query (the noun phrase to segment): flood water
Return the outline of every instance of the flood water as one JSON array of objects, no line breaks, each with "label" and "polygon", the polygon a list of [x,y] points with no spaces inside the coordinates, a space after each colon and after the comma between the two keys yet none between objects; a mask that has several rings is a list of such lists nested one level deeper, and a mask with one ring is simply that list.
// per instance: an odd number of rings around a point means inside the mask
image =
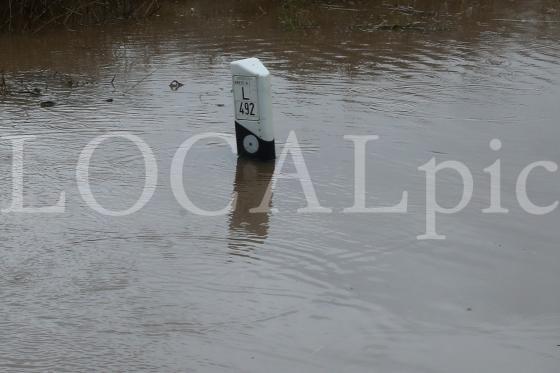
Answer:
[{"label": "flood water", "polygon": [[[24,143],[24,184],[25,206],[54,206],[65,191],[66,212],[53,214],[2,213],[0,247],[0,371],[230,371],[529,372],[558,372],[560,368],[560,230],[560,209],[541,217],[524,212],[516,198],[516,181],[523,167],[541,159],[560,163],[560,44],[560,14],[545,1],[493,2],[486,6],[453,6],[433,1],[415,2],[415,9],[357,2],[318,8],[300,17],[318,17],[319,26],[287,29],[273,9],[190,9],[179,6],[141,23],[45,31],[40,34],[0,36],[0,65],[12,94],[0,98],[0,135],[35,135]],[[203,139],[190,150],[184,164],[184,186],[191,200],[203,210],[221,210],[237,191],[238,208],[221,216],[200,216],[183,208],[176,200],[170,184],[171,161],[183,141],[205,132],[234,133],[229,61],[258,56],[271,71],[277,152],[281,152],[290,131],[295,132],[319,202],[333,213],[296,213],[307,204],[298,180],[278,179],[270,203],[278,212],[251,214],[246,210],[259,204],[274,171],[274,164],[239,160],[222,139]],[[76,185],[76,166],[82,149],[97,136],[112,132],[130,132],[149,144],[158,163],[158,182],[152,200],[137,213],[124,217],[105,216],[88,207]],[[146,173],[141,152],[129,140],[114,138],[102,143],[92,157],[89,180],[97,202],[109,210],[125,210],[134,204],[142,192]],[[455,159],[470,167],[474,180],[473,199],[461,213],[437,216],[437,230],[446,240],[417,240],[426,230],[426,175],[417,169],[434,157],[439,162]],[[367,214],[343,213],[354,201],[354,148],[344,135],[378,135],[366,148],[367,206],[393,206],[408,191],[407,214]],[[545,206],[560,199],[560,173],[538,168],[531,173],[527,193],[535,204]],[[0,140],[0,207],[11,206],[13,150],[10,140]],[[456,171],[438,173],[437,201],[451,208],[461,199],[462,183]],[[490,177],[483,170],[501,158],[502,204],[509,214],[482,214],[490,203]],[[294,161],[289,156],[282,172],[295,172]],[[174,78],[186,85],[175,91],[167,86]],[[503,142],[499,152],[489,148],[492,138]],[[53,108],[40,107],[44,100],[57,102]],[[40,98],[27,93],[34,88],[42,89]]]}]

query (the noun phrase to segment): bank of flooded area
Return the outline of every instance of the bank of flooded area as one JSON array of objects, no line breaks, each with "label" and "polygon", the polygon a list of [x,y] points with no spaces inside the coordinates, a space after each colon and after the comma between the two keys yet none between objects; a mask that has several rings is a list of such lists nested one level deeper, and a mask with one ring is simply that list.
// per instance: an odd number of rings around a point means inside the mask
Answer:
[{"label": "bank of flooded area", "polygon": [[[559,6],[557,1],[432,2],[417,1],[390,3],[357,1],[314,3],[287,1],[280,7],[261,2],[194,2],[163,6],[154,18],[128,23],[47,29],[35,34],[0,35],[0,136],[0,223],[0,369],[40,371],[132,370],[187,371],[304,371],[557,372],[560,362],[559,231],[560,210],[539,216],[527,213],[520,204],[517,184],[521,170],[534,161],[560,162],[560,129]],[[332,213],[297,213],[307,202],[299,180],[278,179],[269,204],[278,212],[250,213],[248,209],[259,206],[278,165],[238,159],[223,138],[202,139],[189,150],[182,169],[184,189],[197,208],[212,211],[223,209],[236,194],[237,208],[218,216],[201,216],[179,204],[172,182],[172,161],[186,140],[205,132],[235,134],[230,61],[257,56],[271,71],[276,150],[280,154],[293,130],[303,158],[288,156],[283,171],[292,174],[304,162],[321,207],[332,209]],[[446,240],[417,240],[427,232],[426,173],[418,169],[432,160],[464,162],[474,177],[473,197],[463,212],[436,215],[437,232]],[[130,138],[107,138],[91,156],[88,179],[94,201],[77,184],[79,158],[90,141],[111,133],[135,135],[150,147],[157,165],[157,181],[148,204],[127,217],[110,217],[92,209],[92,203],[114,211],[130,209],[142,194],[147,175],[144,156]],[[407,213],[351,213],[355,200],[355,145],[347,136],[380,136],[366,145],[366,206],[395,206],[407,191]],[[63,213],[6,213],[13,207],[15,142],[5,136],[30,136],[24,141],[23,172],[24,206],[53,207],[64,197]],[[533,204],[544,207],[560,199],[560,174],[540,167],[531,172],[526,191]],[[450,209],[460,201],[464,182],[454,170],[445,170],[437,175],[437,203]],[[509,213],[482,213],[490,206],[491,182],[487,168],[501,159],[501,204]]]}]

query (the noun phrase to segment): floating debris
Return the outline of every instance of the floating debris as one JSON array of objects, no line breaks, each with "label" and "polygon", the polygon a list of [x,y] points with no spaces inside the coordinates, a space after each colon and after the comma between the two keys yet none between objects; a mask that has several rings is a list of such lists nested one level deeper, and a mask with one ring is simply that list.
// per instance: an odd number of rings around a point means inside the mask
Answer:
[{"label": "floating debris", "polygon": [[185,85],[184,84],[179,82],[180,81],[174,80],[169,84],[169,86],[171,89],[172,90],[177,90],[181,87]]},{"label": "floating debris", "polygon": [[31,96],[36,97],[41,96],[42,92],[41,93],[41,89],[37,88],[33,88],[29,93]]},{"label": "floating debris", "polygon": [[104,100],[109,103],[114,101],[113,98],[109,98],[109,99]]},{"label": "floating debris", "polygon": [[52,107],[56,105],[56,103],[52,101],[42,101],[40,104],[41,107],[44,108]]}]

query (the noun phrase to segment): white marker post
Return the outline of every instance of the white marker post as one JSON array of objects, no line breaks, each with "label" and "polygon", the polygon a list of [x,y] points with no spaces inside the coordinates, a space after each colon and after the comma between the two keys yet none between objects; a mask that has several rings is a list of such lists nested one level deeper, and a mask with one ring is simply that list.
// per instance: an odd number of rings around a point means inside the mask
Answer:
[{"label": "white marker post", "polygon": [[257,57],[231,62],[235,116],[235,126],[238,155],[266,160],[276,159],[273,127],[270,73]]}]

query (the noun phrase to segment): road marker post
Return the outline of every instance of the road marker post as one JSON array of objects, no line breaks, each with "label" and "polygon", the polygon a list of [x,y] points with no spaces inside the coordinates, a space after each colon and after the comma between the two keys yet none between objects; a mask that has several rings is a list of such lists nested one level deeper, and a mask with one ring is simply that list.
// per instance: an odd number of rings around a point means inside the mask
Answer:
[{"label": "road marker post", "polygon": [[250,58],[232,62],[231,66],[233,90],[235,117],[235,127],[238,155],[263,160],[271,160],[276,158],[275,148],[272,112],[271,79],[269,71],[258,58]]}]

